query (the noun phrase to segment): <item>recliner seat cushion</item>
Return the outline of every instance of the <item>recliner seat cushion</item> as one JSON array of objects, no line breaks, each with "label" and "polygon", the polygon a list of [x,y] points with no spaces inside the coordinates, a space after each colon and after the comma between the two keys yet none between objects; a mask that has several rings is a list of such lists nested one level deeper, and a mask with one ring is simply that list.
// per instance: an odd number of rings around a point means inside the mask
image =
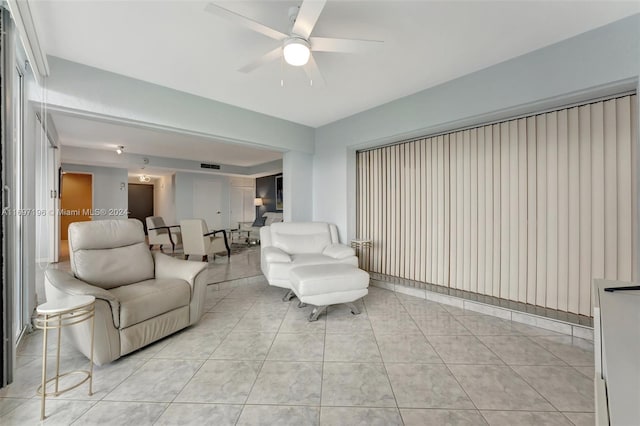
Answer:
[{"label": "recliner seat cushion", "polygon": [[189,305],[191,293],[191,288],[188,282],[180,279],[152,279],[134,284],[126,285],[109,290],[120,302],[120,328],[122,329],[139,323],[178,308]]}]

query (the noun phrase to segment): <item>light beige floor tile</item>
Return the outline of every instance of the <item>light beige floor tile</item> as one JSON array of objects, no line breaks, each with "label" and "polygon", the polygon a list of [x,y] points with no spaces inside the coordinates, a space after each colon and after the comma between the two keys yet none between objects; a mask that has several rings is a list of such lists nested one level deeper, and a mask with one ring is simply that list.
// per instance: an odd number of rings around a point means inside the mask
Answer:
[{"label": "light beige floor tile", "polygon": [[541,367],[527,366],[514,366],[514,370],[560,411],[594,412],[594,400],[593,381],[571,367],[567,367],[545,366]]},{"label": "light beige floor tile", "polygon": [[137,426],[152,425],[161,415],[167,407],[168,403],[128,402],[99,401],[79,418],[73,425],[98,425],[113,424],[131,426]]},{"label": "light beige floor tile", "polygon": [[454,335],[471,335],[471,332],[456,319],[460,317],[455,317],[449,314],[442,314],[430,317],[416,318],[415,321],[420,329],[427,337],[436,335],[443,335],[447,336]]},{"label": "light beige floor tile", "polygon": [[479,336],[479,339],[508,365],[566,365],[566,363],[527,337],[523,336]]},{"label": "light beige floor tile", "polygon": [[446,364],[496,364],[500,365],[504,362],[490,350],[479,340],[475,336],[467,335],[463,335],[459,336],[429,336],[428,340]]},{"label": "light beige floor tile", "polygon": [[498,366],[488,365],[479,367],[475,365],[449,365],[449,367],[477,408],[481,409],[510,410],[555,411],[554,407],[552,406],[508,366]]},{"label": "light beige floor tile", "polygon": [[293,362],[265,361],[247,401],[248,404],[276,404],[299,405],[319,405],[322,385],[322,362]]},{"label": "light beige floor tile", "polygon": [[385,364],[399,408],[438,408],[469,409],[474,408],[473,404],[444,364]]},{"label": "light beige floor tile", "polygon": [[223,341],[211,355],[211,359],[248,360],[259,360],[261,361],[265,359],[277,333],[234,332],[228,334]]},{"label": "light beige floor tile", "polygon": [[203,365],[177,396],[174,402],[213,403],[244,404],[254,383],[262,363],[257,361],[208,360]]},{"label": "light beige floor tile", "polygon": [[595,418],[595,413],[585,413],[569,412],[565,412],[564,415],[576,426],[595,426],[596,423]]},{"label": "light beige floor tile", "polygon": [[234,426],[242,410],[242,405],[204,404],[194,404],[172,403],[154,424],[155,426],[186,425],[202,425],[209,424],[219,426]]},{"label": "light beige floor tile", "polygon": [[588,341],[570,336],[541,336],[539,337],[531,337],[534,341],[570,365],[575,366],[594,366],[594,354],[593,343]]},{"label": "light beige floor tile", "polygon": [[532,426],[572,426],[572,424],[562,413],[556,412],[537,412],[515,411],[483,411],[482,413],[490,426],[509,426],[513,425]]},{"label": "light beige floor tile", "polygon": [[352,334],[327,334],[325,340],[324,357],[324,361],[354,362],[375,362],[380,363],[382,360],[376,341],[372,333],[367,334],[363,333],[354,333]]},{"label": "light beige floor tile", "polygon": [[322,361],[324,348],[324,334],[312,333],[284,333],[280,332],[276,337],[267,356],[267,360],[272,361]]},{"label": "light beige floor tile", "polygon": [[442,363],[441,359],[427,340],[422,334],[395,334],[393,335],[380,335],[376,336],[382,357],[385,363]]},{"label": "light beige floor tile", "polygon": [[324,364],[322,390],[322,406],[358,406],[381,407],[392,407],[396,405],[392,390],[383,364],[367,363],[338,363],[328,362]]},{"label": "light beige floor tile", "polygon": [[454,410],[432,409],[409,409],[403,408],[401,411],[403,421],[405,426],[443,425],[460,426],[486,426],[486,422],[477,410]]},{"label": "light beige floor tile", "polygon": [[118,401],[171,402],[201,366],[204,361],[198,360],[175,360],[153,359],[148,361],[107,395],[104,400]]},{"label": "light beige floor tile", "polygon": [[297,406],[279,406],[273,405],[269,406],[263,405],[246,405],[243,410],[237,424],[239,426],[270,425],[289,426],[314,426],[319,424],[319,407]]},{"label": "light beige floor tile", "polygon": [[345,425],[356,426],[402,426],[403,424],[397,408],[378,408],[356,407],[322,407],[320,417],[320,426],[341,426]]},{"label": "light beige floor tile", "polygon": [[[91,408],[96,403],[92,401],[79,401],[59,400],[52,398],[47,398],[45,406],[45,422],[42,424],[61,425],[65,425],[70,424],[79,418]],[[37,424],[41,424],[40,419],[40,399],[33,398],[17,407],[5,415],[0,417],[0,424],[5,426]]]}]

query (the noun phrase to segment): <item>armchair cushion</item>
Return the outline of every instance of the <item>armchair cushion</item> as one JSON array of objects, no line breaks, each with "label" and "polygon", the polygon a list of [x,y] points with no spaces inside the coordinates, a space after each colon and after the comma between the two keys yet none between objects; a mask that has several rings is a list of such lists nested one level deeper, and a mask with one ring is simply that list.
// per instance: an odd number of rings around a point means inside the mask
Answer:
[{"label": "armchair cushion", "polygon": [[323,254],[332,258],[337,259],[341,259],[346,258],[351,256],[355,256],[355,252],[353,248],[342,244],[331,244],[324,249]]},{"label": "armchair cushion", "polygon": [[153,279],[134,284],[119,287],[109,290],[120,302],[120,322],[121,328],[125,328],[166,313],[175,309],[189,305],[191,293],[190,285],[186,281],[175,278],[166,278],[162,279]]},{"label": "armchair cushion", "polygon": [[267,247],[263,249],[263,254],[266,261],[271,262],[277,262],[290,263],[292,260],[290,256],[286,253],[280,249],[276,247]]}]

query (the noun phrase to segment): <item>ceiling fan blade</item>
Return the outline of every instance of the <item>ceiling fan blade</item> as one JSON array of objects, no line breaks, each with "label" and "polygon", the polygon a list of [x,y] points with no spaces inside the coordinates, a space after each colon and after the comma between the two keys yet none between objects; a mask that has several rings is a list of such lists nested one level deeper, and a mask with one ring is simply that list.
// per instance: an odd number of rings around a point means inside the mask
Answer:
[{"label": "ceiling fan blade", "polygon": [[304,68],[305,72],[310,80],[312,86],[323,86],[325,83],[324,79],[312,54]]},{"label": "ceiling fan blade", "polygon": [[238,70],[239,72],[248,73],[259,67],[275,60],[281,57],[282,53],[282,47],[277,47],[277,48],[267,53],[258,59],[246,65]]},{"label": "ceiling fan blade", "polygon": [[299,11],[292,29],[292,33],[296,34],[305,39],[308,39],[326,3],[326,0],[305,0],[300,7]]},{"label": "ceiling fan blade", "polygon": [[382,45],[383,41],[348,39],[318,37],[312,37],[309,39],[312,51],[328,52],[337,52],[352,53],[365,52],[374,48]]},{"label": "ceiling fan blade", "polygon": [[281,41],[288,37],[288,35],[260,23],[219,6],[213,3],[208,3],[205,8],[205,11],[241,25],[249,29],[262,34],[268,37]]}]

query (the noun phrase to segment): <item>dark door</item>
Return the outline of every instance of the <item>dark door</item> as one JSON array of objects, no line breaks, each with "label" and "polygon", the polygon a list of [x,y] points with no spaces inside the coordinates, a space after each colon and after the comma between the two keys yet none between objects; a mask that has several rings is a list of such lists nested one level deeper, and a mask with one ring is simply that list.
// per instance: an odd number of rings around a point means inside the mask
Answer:
[{"label": "dark door", "polygon": [[143,223],[146,235],[147,234],[145,217],[153,216],[154,212],[153,208],[154,202],[154,186],[145,184],[136,184],[130,183],[128,186],[128,202],[129,218],[139,219]]}]

